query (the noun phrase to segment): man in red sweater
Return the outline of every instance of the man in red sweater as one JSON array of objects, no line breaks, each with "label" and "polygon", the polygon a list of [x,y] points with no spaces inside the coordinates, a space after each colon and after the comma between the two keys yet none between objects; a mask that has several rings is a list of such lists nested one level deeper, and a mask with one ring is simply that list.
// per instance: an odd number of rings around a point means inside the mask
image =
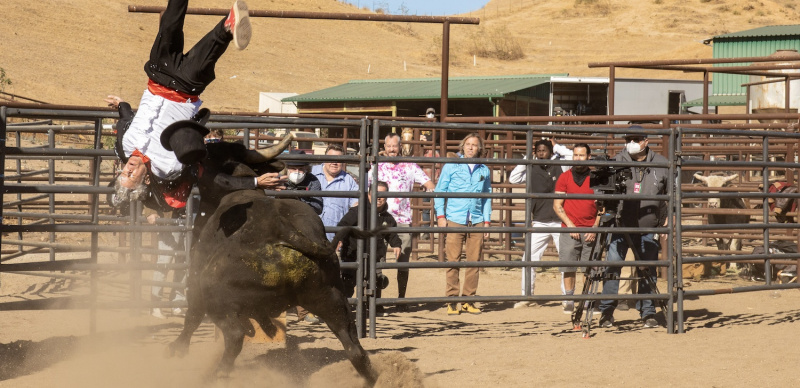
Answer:
[{"label": "man in red sweater", "polygon": [[[553,207],[556,214],[562,221],[562,227],[597,227],[600,221],[595,200],[589,199],[554,199]],[[559,260],[564,261],[589,261],[592,247],[595,243],[596,233],[561,233],[559,240]],[[570,170],[561,174],[556,183],[555,194],[594,194],[590,187],[589,166],[583,165],[575,166]],[[562,295],[574,295],[576,272],[576,267],[561,267],[560,270],[563,274],[562,289]],[[573,147],[573,161],[587,161],[592,150],[587,144],[579,143]],[[574,301],[563,301],[564,313],[571,314],[574,307]]]}]

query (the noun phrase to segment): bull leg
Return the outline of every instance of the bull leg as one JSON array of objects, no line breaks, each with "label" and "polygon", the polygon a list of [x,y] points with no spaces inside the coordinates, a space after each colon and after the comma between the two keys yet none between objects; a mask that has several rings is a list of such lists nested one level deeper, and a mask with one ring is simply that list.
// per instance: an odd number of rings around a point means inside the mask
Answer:
[{"label": "bull leg", "polygon": [[215,372],[215,377],[227,377],[233,368],[234,362],[242,350],[245,333],[241,323],[241,319],[236,316],[228,315],[219,320],[215,320],[223,334],[225,346],[224,352]]},{"label": "bull leg", "polygon": [[367,353],[361,345],[357,335],[357,330],[354,319],[347,303],[347,298],[338,290],[331,287],[331,294],[321,303],[314,303],[302,306],[309,309],[312,313],[316,314],[323,319],[342,344],[348,358],[359,374],[365,378],[370,386],[374,385],[377,379],[377,375],[372,367]]},{"label": "bull leg", "polygon": [[166,355],[169,357],[175,356],[182,357],[186,355],[190,342],[192,336],[201,323],[206,313],[205,307],[199,287],[193,285],[187,288],[186,294],[188,306],[184,321],[184,327],[181,333],[177,339],[168,345]]}]

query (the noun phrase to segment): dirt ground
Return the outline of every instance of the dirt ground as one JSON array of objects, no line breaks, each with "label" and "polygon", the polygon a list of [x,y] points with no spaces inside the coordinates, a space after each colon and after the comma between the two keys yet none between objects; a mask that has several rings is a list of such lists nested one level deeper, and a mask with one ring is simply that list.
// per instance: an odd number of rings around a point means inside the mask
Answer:
[{"label": "dirt ground", "polygon": [[[378,318],[377,338],[361,340],[382,375],[380,387],[581,386],[731,387],[790,386],[800,382],[794,365],[800,354],[793,338],[800,326],[800,290],[783,290],[710,296],[686,301],[686,333],[670,335],[665,328],[644,329],[635,310],[616,312],[618,326],[612,329],[594,329],[592,338],[582,340],[556,302],[514,310],[512,302],[482,304],[483,314],[448,316],[440,303],[415,306],[409,312],[399,313],[390,308],[388,317]],[[263,385],[266,380],[279,387],[360,387],[364,383],[345,359],[341,346],[325,325],[296,324],[294,314],[288,314],[288,343],[268,344],[246,343],[230,378],[214,382],[207,377],[222,352],[222,340],[215,340],[213,325],[205,322],[194,336],[188,357],[168,360],[162,356],[166,344],[176,338],[183,324],[180,318],[155,319],[144,310],[133,313],[127,310],[100,311],[97,322],[98,335],[89,336],[89,313],[85,310],[4,311],[0,333],[0,387],[134,387],[245,387]],[[84,288],[80,281],[56,281],[2,273],[2,301],[64,295]],[[481,272],[479,295],[515,295],[519,290],[520,270],[492,269]],[[440,269],[412,270],[409,296],[439,296],[444,292],[444,272]],[[722,289],[751,283],[731,274],[722,278],[687,283],[687,289]],[[537,276],[537,294],[559,294],[559,282],[554,271]],[[100,289],[105,295],[126,290],[120,285]],[[385,296],[397,295],[391,283]]]}]

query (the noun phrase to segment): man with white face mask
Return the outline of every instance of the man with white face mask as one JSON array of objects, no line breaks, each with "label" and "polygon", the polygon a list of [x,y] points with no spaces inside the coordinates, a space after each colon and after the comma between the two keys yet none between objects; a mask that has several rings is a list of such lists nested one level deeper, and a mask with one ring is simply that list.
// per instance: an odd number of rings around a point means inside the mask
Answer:
[{"label": "man with white face mask", "polygon": [[[287,177],[286,186],[286,190],[297,190],[318,191],[322,190],[319,180],[312,174],[310,174],[310,164],[304,161],[294,160],[290,161],[286,161],[286,173]],[[322,213],[323,207],[323,202],[322,197],[297,197],[296,199],[301,201],[311,206],[318,215]],[[291,150],[289,155],[305,155],[306,153],[301,150]]]},{"label": "man with white face mask", "polygon": [[[651,228],[665,225],[667,216],[667,203],[663,201],[629,199],[622,201],[619,216],[621,227],[632,228]],[[654,233],[630,234],[631,247],[627,241],[624,234],[615,234],[610,235],[607,258],[608,261],[623,261],[629,249],[634,249],[640,260],[657,260],[660,248],[659,240]],[[667,193],[669,174],[667,168],[656,167],[632,166],[631,171],[631,179],[625,180],[627,195],[662,195]],[[625,148],[614,157],[615,161],[632,162],[647,162],[668,163],[665,157],[652,151],[648,146],[647,134],[629,133],[625,137]],[[658,327],[655,306],[652,300],[640,300],[635,304],[645,328]],[[617,300],[602,300],[599,308],[601,313],[600,326],[609,328],[614,326],[613,314],[617,304]],[[605,281],[603,287],[603,294],[617,295],[619,287],[620,267],[609,267],[607,270],[609,275],[616,275]],[[647,281],[639,281],[637,294],[652,293]],[[654,268],[640,275],[649,276],[654,284],[657,280]],[[631,126],[630,129],[642,130],[641,126]]]}]

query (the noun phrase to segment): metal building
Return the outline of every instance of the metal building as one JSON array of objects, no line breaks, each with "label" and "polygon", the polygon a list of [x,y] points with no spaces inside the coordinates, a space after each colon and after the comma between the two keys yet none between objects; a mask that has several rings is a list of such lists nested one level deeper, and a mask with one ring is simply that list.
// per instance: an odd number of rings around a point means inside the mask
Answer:
[{"label": "metal building", "polygon": [[[713,58],[761,57],[770,55],[779,50],[795,50],[800,51],[800,24],[796,25],[788,25],[768,26],[716,36],[703,41],[704,44],[713,45]],[[750,82],[749,76],[740,74],[733,74],[715,73],[713,78],[712,91],[709,101],[709,106],[746,106],[746,88],[741,85]],[[695,99],[682,104],[687,107],[696,106],[702,106],[702,99]],[[744,66],[752,64],[749,62],[734,63],[718,64],[714,66]]]}]

